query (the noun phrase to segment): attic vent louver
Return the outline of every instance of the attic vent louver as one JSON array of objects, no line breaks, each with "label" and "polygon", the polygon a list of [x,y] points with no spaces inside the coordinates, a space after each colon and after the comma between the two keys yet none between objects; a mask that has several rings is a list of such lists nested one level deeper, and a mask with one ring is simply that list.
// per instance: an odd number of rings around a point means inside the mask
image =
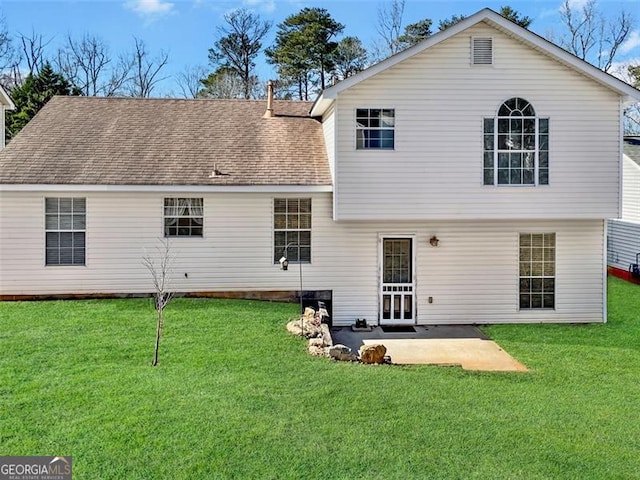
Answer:
[{"label": "attic vent louver", "polygon": [[493,57],[492,38],[472,38],[472,65],[493,65]]}]

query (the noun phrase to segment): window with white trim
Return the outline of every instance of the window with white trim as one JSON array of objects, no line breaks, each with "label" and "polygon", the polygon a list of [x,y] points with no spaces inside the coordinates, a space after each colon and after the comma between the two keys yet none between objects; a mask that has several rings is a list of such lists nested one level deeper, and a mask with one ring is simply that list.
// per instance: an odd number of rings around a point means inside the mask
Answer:
[{"label": "window with white trim", "polygon": [[280,258],[284,256],[291,262],[311,263],[311,223],[312,219],[311,206],[311,198],[274,198],[274,263],[278,263]]},{"label": "window with white trim", "polygon": [[556,237],[555,233],[534,234],[530,233],[521,233],[519,240],[519,306],[521,310],[528,309],[555,309],[555,269],[556,247]]},{"label": "window with white trim", "polygon": [[549,181],[549,119],[536,116],[533,106],[527,101],[521,98],[511,98],[502,104],[496,117],[484,119],[484,146],[483,151],[484,185],[547,185]]},{"label": "window with white trim", "polygon": [[164,198],[164,237],[203,237],[203,198]]},{"label": "window with white trim", "polygon": [[55,265],[62,266],[85,266],[86,232],[86,198],[66,198],[50,197],[45,199],[45,244],[46,248],[45,265],[51,266]]},{"label": "window with white trim", "polygon": [[395,123],[395,109],[368,108],[360,108],[356,110],[356,149],[386,149],[390,150],[394,149]]}]

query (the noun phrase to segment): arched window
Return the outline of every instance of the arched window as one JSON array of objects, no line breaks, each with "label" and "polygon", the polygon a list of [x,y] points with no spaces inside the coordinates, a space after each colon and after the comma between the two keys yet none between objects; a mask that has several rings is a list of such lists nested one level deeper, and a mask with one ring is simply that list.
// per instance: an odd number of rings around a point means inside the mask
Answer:
[{"label": "arched window", "polygon": [[515,97],[504,102],[498,110],[497,116],[484,119],[484,185],[547,185],[549,181],[549,119],[537,117],[533,106],[526,99]]}]

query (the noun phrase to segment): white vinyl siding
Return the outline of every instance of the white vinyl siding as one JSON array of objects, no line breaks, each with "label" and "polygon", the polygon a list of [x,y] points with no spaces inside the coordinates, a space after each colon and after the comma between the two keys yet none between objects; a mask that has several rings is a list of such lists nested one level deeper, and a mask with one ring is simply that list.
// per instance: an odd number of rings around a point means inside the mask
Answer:
[{"label": "white vinyl siding", "polygon": [[640,223],[640,166],[625,155],[623,158],[623,176],[622,199],[622,220]]},{"label": "white vinyl siding", "polygon": [[[383,221],[426,220],[613,218],[619,216],[620,100],[617,94],[485,23],[481,23],[396,65],[340,93],[336,100],[336,199],[335,218],[340,221],[359,220]],[[552,131],[550,142],[551,163],[550,184],[544,188],[484,187],[482,167],[483,120],[511,97],[522,97],[531,102],[537,113],[549,118]],[[354,151],[353,111],[370,104],[394,106],[396,113],[395,148],[393,152]],[[477,68],[469,64],[469,39],[473,36],[493,38],[494,65],[490,68]]]},{"label": "white vinyl siding", "polygon": [[[312,194],[313,263],[303,265],[304,290],[333,290],[333,320],[336,325],[350,325],[358,317],[377,323],[379,307],[379,241],[385,237],[415,237],[417,322],[423,324],[528,322],[602,322],[603,238],[602,221],[546,221],[524,220],[501,221],[355,222],[333,222],[331,193]],[[37,192],[1,192],[0,196],[0,295],[83,293],[140,293],[152,291],[151,279],[141,260],[145,251],[154,251],[163,227],[162,193],[78,192],[87,198],[87,267],[80,269],[44,267],[43,231],[44,195]],[[204,193],[206,236],[197,242],[169,238],[176,258],[172,281],[177,291],[299,290],[299,272],[295,266],[284,272],[273,261],[273,195],[265,193]],[[518,311],[518,251],[519,233],[556,232],[556,305],[553,311]],[[438,247],[431,247],[428,239],[435,235],[440,241]],[[299,198],[295,195],[278,195],[278,198]]]},{"label": "white vinyl siding", "polygon": [[334,115],[335,110],[332,106],[323,116],[322,123],[325,145],[328,160],[332,178],[332,183],[335,183],[335,113]]},{"label": "white vinyl siding", "polygon": [[607,248],[607,261],[608,265],[628,272],[630,264],[635,263],[636,259],[636,254],[640,253],[640,223],[631,222],[616,220],[608,220]]}]

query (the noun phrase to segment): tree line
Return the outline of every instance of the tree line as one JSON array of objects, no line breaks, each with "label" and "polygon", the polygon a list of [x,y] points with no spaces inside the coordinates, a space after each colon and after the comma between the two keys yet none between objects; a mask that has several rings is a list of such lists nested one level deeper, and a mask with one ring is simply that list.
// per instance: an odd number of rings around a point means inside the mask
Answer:
[{"label": "tree line", "polygon": [[[306,7],[277,24],[273,43],[265,48],[264,41],[274,25],[249,9],[238,9],[225,14],[222,24],[215,29],[212,47],[208,51],[208,66],[187,66],[173,78],[181,96],[187,98],[262,98],[265,92],[265,80],[258,77],[255,65],[262,54],[277,72],[276,94],[281,99],[311,100],[323,89],[356,73],[433,35],[435,27],[431,18],[425,18],[409,25],[404,22],[405,0],[392,0],[378,7],[376,31],[378,35],[372,45],[365,46],[359,38],[344,34],[346,26],[339,22],[324,8]],[[153,55],[141,39],[133,37],[129,51],[114,55],[100,36],[88,34],[77,37],[67,35],[62,46],[50,53],[50,41],[37,33],[11,35],[5,19],[0,17],[0,83],[9,92],[17,108],[7,113],[6,136],[9,141],[53,95],[117,96],[150,97],[156,91],[158,83],[169,78],[165,73],[170,54],[163,51]],[[636,86],[640,86],[640,65],[628,65],[624,72],[611,72],[620,49],[633,30],[634,18],[623,10],[616,18],[605,17],[594,0],[590,0],[580,6],[565,0],[559,14],[562,33],[547,35],[550,39],[573,54],[605,71],[617,74]],[[533,20],[507,5],[498,10],[502,16],[524,28],[529,28]],[[640,110],[635,106],[627,110],[629,130],[640,130]],[[442,31],[465,19],[465,15],[457,14],[438,21],[437,30]]]}]

